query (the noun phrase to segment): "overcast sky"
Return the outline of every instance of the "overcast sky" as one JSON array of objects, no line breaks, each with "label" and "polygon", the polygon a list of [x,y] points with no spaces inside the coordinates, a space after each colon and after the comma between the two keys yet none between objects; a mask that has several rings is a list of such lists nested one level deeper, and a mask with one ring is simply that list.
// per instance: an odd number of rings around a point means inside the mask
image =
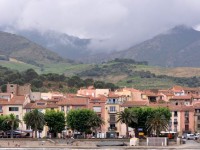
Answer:
[{"label": "overcast sky", "polygon": [[13,26],[20,29],[37,29],[42,31],[49,30],[53,30],[84,38],[101,39],[101,42],[94,41],[90,46],[93,48],[107,49],[116,50],[128,48],[134,44],[149,38],[153,36],[177,25],[184,24],[188,26],[197,27],[200,23],[200,0],[0,0],[0,21],[2,26]]}]

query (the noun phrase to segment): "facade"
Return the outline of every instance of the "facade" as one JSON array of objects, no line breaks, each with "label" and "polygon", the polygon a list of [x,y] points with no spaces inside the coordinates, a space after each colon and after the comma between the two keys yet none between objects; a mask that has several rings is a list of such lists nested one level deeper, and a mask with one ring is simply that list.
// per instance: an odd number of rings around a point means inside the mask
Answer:
[{"label": "facade", "polygon": [[29,95],[31,91],[31,85],[30,84],[26,84],[22,86],[15,84],[7,84],[7,93],[12,93],[10,94],[21,96],[25,95]]},{"label": "facade", "polygon": [[[51,109],[63,111],[67,117],[68,112],[72,109],[76,109],[87,108],[95,111],[104,120],[105,124],[101,126],[98,130],[98,134],[103,134],[110,138],[114,138],[120,136],[126,136],[126,126],[117,121],[117,113],[124,110],[125,108],[140,107],[168,107],[170,110],[172,115],[170,120],[169,125],[168,131],[178,132],[180,135],[184,133],[189,133],[200,132],[200,99],[199,90],[195,88],[184,88],[176,86],[171,89],[167,90],[149,90],[141,91],[131,88],[118,89],[114,92],[109,91],[109,89],[93,89],[95,88],[82,89],[76,94],[72,94],[64,95],[61,93],[53,92],[45,93],[33,92],[29,92],[30,86],[21,86],[19,89],[18,85],[12,84],[8,84],[7,89],[7,93],[0,93],[0,115],[8,115],[12,113],[18,118],[22,121],[25,113],[30,111],[34,109],[38,109],[45,114],[46,109]],[[40,135],[42,137],[47,136],[48,128],[49,127],[45,127],[43,131]],[[19,129],[25,130],[29,129],[23,122],[19,127]],[[66,133],[69,136],[73,134],[72,131],[68,129]],[[131,134],[133,129],[129,128]]]},{"label": "facade", "polygon": [[105,125],[107,129],[106,136],[107,137],[111,138],[115,138],[119,136],[120,134],[120,124],[121,123],[117,122],[117,113],[121,112],[120,111],[120,104],[122,103],[120,99],[121,97],[117,95],[113,94],[110,94],[107,98],[105,105],[106,112],[105,115],[105,121],[107,121],[107,124]]},{"label": "facade", "polygon": [[194,131],[198,133],[200,133],[200,103],[198,102],[199,103],[195,103],[194,106]]},{"label": "facade", "polygon": [[[107,98],[105,96],[101,96],[99,97],[95,97],[97,98],[92,97],[89,99],[89,103],[88,108],[92,110],[98,114],[98,117],[99,115],[102,119],[102,120],[106,121],[105,114],[107,110],[106,109],[105,105]],[[99,133],[99,137],[102,133],[102,137],[104,137],[107,130],[106,125],[102,125],[98,130],[97,132]]]},{"label": "facade", "polygon": [[1,115],[5,115],[14,114],[16,117],[17,118],[21,120],[22,122],[22,124],[19,124],[19,129],[23,130],[27,127],[26,126],[23,121],[23,117],[25,113],[24,109],[23,108],[26,104],[30,102],[30,100],[28,96],[13,96],[10,100],[2,99],[0,101],[0,113]]}]

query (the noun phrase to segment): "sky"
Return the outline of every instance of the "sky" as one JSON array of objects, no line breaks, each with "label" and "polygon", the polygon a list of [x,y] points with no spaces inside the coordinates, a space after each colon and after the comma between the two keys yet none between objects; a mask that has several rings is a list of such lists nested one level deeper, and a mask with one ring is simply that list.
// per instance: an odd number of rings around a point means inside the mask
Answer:
[{"label": "sky", "polygon": [[94,39],[91,43],[89,47],[96,50],[121,50],[126,49],[138,43],[154,36],[178,25],[186,25],[200,29],[200,0],[0,0],[0,20],[1,26],[11,26],[17,29],[23,30],[26,29],[36,29],[42,32],[49,30],[53,30],[82,38],[87,38]]}]

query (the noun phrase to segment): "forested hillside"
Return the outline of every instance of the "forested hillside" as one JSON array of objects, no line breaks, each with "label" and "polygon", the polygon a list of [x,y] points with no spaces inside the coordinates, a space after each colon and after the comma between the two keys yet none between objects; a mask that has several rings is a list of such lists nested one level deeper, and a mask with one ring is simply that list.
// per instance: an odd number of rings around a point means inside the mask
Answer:
[{"label": "forested hillside", "polygon": [[108,88],[112,90],[116,89],[118,87],[113,84],[102,81],[94,81],[94,80],[90,78],[82,79],[80,77],[76,76],[67,77],[63,74],[61,75],[53,73],[45,74],[37,74],[33,69],[29,69],[25,71],[21,72],[11,70],[7,68],[3,67],[0,66],[0,82],[1,90],[2,92],[6,92],[6,84],[9,83],[17,84],[22,85],[28,83],[30,83],[33,91],[40,91],[47,92],[53,90],[53,91],[68,92],[73,93],[77,91],[80,87],[84,87],[93,86],[96,88]]}]

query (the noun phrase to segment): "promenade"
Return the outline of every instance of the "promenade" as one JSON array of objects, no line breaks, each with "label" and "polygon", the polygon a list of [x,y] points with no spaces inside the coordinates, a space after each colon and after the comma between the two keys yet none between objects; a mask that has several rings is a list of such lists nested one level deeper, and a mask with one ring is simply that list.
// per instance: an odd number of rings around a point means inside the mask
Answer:
[{"label": "promenade", "polygon": [[197,141],[189,140],[185,143],[187,144],[178,145],[174,144],[175,145],[165,146],[120,146],[100,147],[96,147],[95,143],[93,140],[85,142],[76,140],[72,143],[62,143],[63,141],[60,143],[54,141],[48,140],[43,140],[25,139],[0,139],[0,149],[4,150],[8,149],[12,150],[16,149],[21,150],[45,150],[69,150],[74,149],[72,150],[81,149],[94,149],[92,150],[99,149],[111,150],[113,149],[117,150],[136,149],[145,149],[154,150],[161,149],[165,150],[178,149],[184,149],[189,150],[196,149],[200,149],[200,143],[195,142]]}]

